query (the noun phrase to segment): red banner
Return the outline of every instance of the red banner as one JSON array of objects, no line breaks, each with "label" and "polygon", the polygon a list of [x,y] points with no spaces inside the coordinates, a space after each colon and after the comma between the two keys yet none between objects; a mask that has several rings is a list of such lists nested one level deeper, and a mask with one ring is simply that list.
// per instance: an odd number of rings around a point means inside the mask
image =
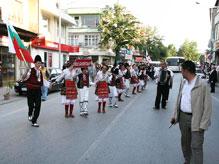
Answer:
[{"label": "red banner", "polygon": [[85,68],[90,66],[91,64],[91,59],[76,59],[74,62],[74,67],[79,68]]}]

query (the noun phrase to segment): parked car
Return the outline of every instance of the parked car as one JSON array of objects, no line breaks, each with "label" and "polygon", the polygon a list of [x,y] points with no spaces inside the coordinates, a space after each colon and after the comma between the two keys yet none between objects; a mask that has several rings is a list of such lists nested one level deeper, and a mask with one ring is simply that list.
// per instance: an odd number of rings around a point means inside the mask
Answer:
[{"label": "parked car", "polygon": [[202,68],[196,67],[196,75],[197,75],[203,79],[206,79],[206,77],[202,70],[200,69]]},{"label": "parked car", "polygon": [[[26,93],[27,91],[26,85],[23,81],[19,80],[18,82],[17,80],[14,86],[14,88],[15,92],[19,94],[20,95],[22,95]],[[49,82],[54,82],[60,75],[62,71],[60,70],[62,69],[56,68],[48,68],[49,78]],[[55,91],[59,91],[61,87],[63,84],[63,82],[59,82],[61,83],[56,83],[56,84],[51,86],[49,89],[49,93]]]}]

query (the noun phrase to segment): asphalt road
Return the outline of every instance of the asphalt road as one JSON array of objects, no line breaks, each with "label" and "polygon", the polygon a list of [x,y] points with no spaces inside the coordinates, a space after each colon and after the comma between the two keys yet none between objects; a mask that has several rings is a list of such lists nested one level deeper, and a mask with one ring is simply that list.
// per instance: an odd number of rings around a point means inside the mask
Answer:
[{"label": "asphalt road", "polygon": [[[149,82],[146,91],[130,98],[125,98],[125,102],[119,103],[119,109],[108,109],[106,114],[99,114],[96,112],[97,108],[97,102],[95,101],[94,88],[91,88],[89,104],[89,118],[84,118],[79,116],[79,108],[77,103],[75,113],[76,117],[72,119],[68,119],[64,118],[64,108],[60,103],[60,97],[59,93],[54,93],[49,95],[49,100],[42,103],[41,113],[38,121],[40,128],[33,128],[27,118],[27,105],[25,96],[15,102],[5,104],[0,106],[0,164],[89,164],[179,164],[184,163],[180,146],[180,134],[178,124],[169,129],[169,121],[172,115],[179,85],[180,74],[176,74],[174,81],[174,86],[170,94],[167,110],[163,110],[156,111],[152,109],[156,93],[156,86],[153,82]],[[219,88],[216,88],[217,93],[212,96],[213,104],[213,108],[212,125],[205,134],[204,153],[204,162],[207,164],[219,164],[219,144],[218,140],[219,136]]]}]

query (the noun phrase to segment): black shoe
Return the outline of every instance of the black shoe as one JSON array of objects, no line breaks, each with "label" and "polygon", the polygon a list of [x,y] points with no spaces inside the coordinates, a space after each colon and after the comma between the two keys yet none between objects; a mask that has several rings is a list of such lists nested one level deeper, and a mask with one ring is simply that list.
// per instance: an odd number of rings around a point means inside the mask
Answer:
[{"label": "black shoe", "polygon": [[162,109],[168,109],[166,107],[162,107]]},{"label": "black shoe", "polygon": [[161,108],[157,107],[153,107],[154,110],[159,110]]},{"label": "black shoe", "polygon": [[35,127],[39,127],[39,124],[35,123],[32,123],[32,126]]}]

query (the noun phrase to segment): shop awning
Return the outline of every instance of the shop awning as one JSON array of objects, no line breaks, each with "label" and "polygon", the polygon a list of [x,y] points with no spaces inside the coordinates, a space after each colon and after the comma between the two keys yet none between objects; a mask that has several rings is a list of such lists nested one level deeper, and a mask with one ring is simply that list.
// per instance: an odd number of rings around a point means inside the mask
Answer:
[{"label": "shop awning", "polygon": [[[44,38],[46,37],[39,37],[35,39],[34,39],[31,44],[32,47],[37,48],[46,49],[48,50],[59,51],[59,43],[56,42],[48,41]],[[67,52],[72,53],[79,52],[79,46],[73,46],[69,45],[61,44],[61,51],[63,52]]]}]

